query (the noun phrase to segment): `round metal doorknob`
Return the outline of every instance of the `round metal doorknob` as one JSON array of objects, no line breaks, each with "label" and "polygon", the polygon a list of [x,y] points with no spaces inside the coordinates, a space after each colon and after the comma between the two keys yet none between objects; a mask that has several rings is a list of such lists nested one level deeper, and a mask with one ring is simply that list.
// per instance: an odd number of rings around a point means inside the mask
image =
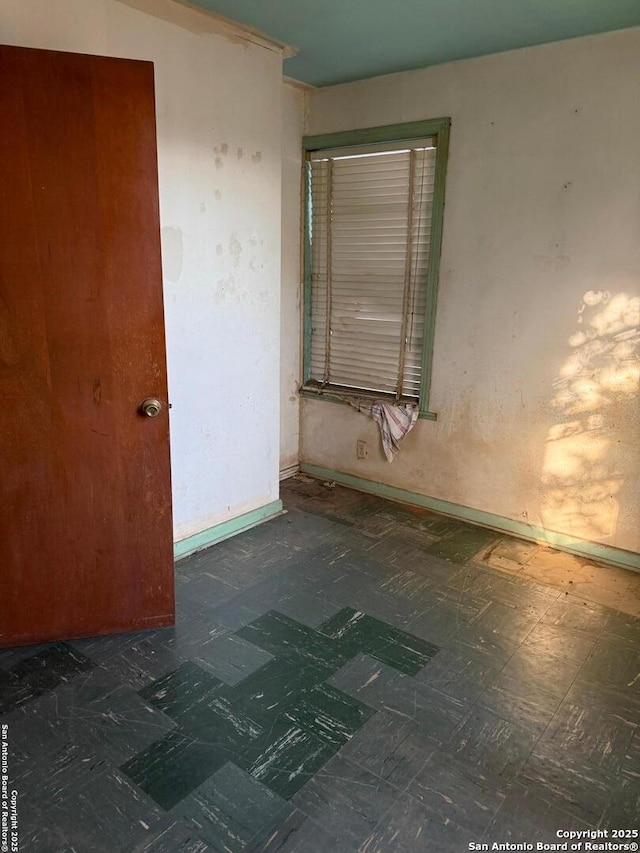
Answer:
[{"label": "round metal doorknob", "polygon": [[157,417],[160,413],[162,409],[162,405],[161,401],[155,398],[147,398],[142,403],[140,407],[141,412],[148,417],[153,418]]}]

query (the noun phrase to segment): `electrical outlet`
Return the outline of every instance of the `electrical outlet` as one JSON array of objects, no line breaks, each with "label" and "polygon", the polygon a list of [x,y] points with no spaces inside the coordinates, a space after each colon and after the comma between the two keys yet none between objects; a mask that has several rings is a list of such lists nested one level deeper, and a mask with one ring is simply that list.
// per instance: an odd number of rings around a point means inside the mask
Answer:
[{"label": "electrical outlet", "polygon": [[367,442],[363,440],[357,440],[356,447],[356,453],[357,459],[366,459],[368,455],[368,449]]}]

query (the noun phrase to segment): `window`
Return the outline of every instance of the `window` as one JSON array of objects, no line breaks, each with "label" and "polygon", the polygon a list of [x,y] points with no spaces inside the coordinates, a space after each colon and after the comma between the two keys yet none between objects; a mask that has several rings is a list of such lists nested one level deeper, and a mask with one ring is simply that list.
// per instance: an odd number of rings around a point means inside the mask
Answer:
[{"label": "window", "polygon": [[449,119],[428,121],[306,138],[303,143],[306,151],[305,318],[304,391],[335,399],[353,394],[420,403],[420,416],[435,418],[428,410],[428,402],[441,235]]}]

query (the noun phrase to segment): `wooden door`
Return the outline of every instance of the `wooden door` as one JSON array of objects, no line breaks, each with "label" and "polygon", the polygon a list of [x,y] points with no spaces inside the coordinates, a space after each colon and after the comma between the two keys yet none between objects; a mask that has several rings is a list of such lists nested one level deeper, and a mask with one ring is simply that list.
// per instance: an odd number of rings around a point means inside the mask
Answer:
[{"label": "wooden door", "polygon": [[[174,623],[174,612],[168,421],[159,228],[153,72],[152,63],[10,47],[0,49],[0,646],[125,631]],[[163,406],[157,418],[143,415],[139,405],[148,397],[158,398]]]}]

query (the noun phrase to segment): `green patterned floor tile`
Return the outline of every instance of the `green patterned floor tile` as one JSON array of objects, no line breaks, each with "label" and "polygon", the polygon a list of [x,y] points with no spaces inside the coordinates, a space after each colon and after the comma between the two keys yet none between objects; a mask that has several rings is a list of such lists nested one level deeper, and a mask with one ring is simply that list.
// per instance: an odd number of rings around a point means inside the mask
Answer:
[{"label": "green patterned floor tile", "polygon": [[285,718],[279,718],[263,742],[261,751],[257,755],[254,748],[248,750],[242,761],[250,775],[265,785],[272,791],[285,799],[289,799],[314,776],[317,771],[335,754],[336,748],[302,729]]},{"label": "green patterned floor tile", "polygon": [[362,651],[408,675],[415,675],[439,649],[435,645],[394,627],[382,621],[350,608],[345,608],[321,626],[320,630],[336,641],[349,659]]},{"label": "green patterned floor tile", "polygon": [[284,820],[292,808],[282,798],[232,763],[228,763],[173,809],[173,813],[180,817],[185,824],[214,850],[222,850],[236,853],[242,850],[251,839],[265,825],[277,819]]},{"label": "green patterned floor tile", "polygon": [[365,613],[351,608],[344,608],[320,626],[318,630],[338,643],[349,659],[362,652],[362,639],[361,626],[366,617]]},{"label": "green patterned floor tile", "polygon": [[375,713],[371,708],[330,685],[324,683],[317,686],[305,696],[297,706],[286,713],[287,719],[312,735],[338,748],[346,743],[364,724]]},{"label": "green patterned floor tile", "polygon": [[123,765],[121,769],[144,791],[164,809],[169,810],[206,780],[228,760],[228,754],[213,744],[199,742],[175,730]]},{"label": "green patterned floor tile", "polygon": [[139,693],[147,702],[162,711],[173,720],[178,721],[184,713],[191,712],[199,706],[206,706],[222,686],[223,682],[200,667],[189,661],[167,675],[144,688]]},{"label": "green patterned floor tile", "polygon": [[234,707],[260,724],[267,725],[298,702],[299,698],[318,684],[325,681],[332,675],[336,668],[323,665],[302,663],[298,658],[276,658],[235,686],[225,691],[225,696]]},{"label": "green patterned floor tile", "polygon": [[379,637],[370,640],[363,650],[373,657],[407,675],[416,675],[434,655],[438,651],[438,647],[428,642],[400,630],[387,627],[386,631],[381,631]]},{"label": "green patterned floor tile", "polygon": [[305,663],[327,665],[335,668],[343,664],[346,660],[337,646],[329,638],[306,626],[275,611],[270,611],[237,632],[237,636],[241,637],[277,657],[298,657]]},{"label": "green patterned floor tile", "polygon": [[228,750],[230,761],[244,745],[250,743],[262,735],[265,727],[247,714],[237,705],[222,694],[213,698],[208,706],[198,706],[180,717],[180,728],[190,736],[203,742],[215,744],[218,748]]},{"label": "green patterned floor tile", "polygon": [[[417,673],[438,650],[434,645],[354,609],[347,607],[315,629],[272,610],[238,629],[233,636],[250,648],[261,649],[273,657],[234,685],[225,684],[191,661],[140,691],[141,697],[176,723],[177,729],[122,766],[124,772],[163,807],[172,807],[191,794],[227,762],[232,762],[276,795],[288,800],[376,713],[374,709],[326,682],[348,662],[363,652],[407,676]],[[211,837],[202,836],[215,847],[222,842]]]}]

